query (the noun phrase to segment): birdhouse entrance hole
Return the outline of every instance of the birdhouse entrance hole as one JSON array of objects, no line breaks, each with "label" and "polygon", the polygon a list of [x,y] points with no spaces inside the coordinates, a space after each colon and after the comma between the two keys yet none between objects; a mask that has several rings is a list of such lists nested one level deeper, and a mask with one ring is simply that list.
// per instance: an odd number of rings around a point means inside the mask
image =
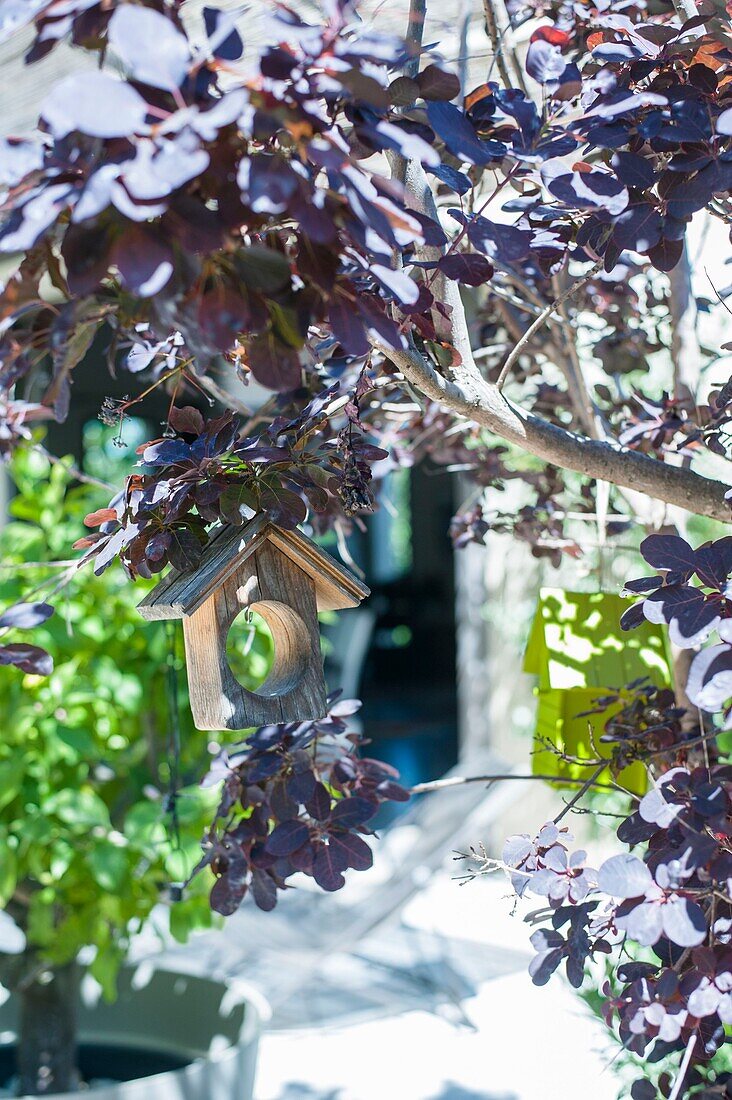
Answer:
[{"label": "birdhouse entrance hole", "polygon": [[[301,682],[308,668],[311,649],[311,639],[307,628],[301,617],[289,605],[273,600],[260,600],[242,610],[231,623],[226,642],[226,656],[232,673],[239,683],[254,694],[264,697],[275,697],[291,691]],[[266,652],[253,651],[258,637],[265,643]]]},{"label": "birdhouse entrance hole", "polygon": [[[196,569],[169,574],[138,606],[146,620],[182,619],[191,708],[196,726],[202,730],[240,730],[273,723],[294,722],[323,717],[328,709],[317,611],[355,607],[369,592],[363,584],[300,532],[279,529],[261,512],[243,526],[225,526],[212,533]],[[246,646],[256,642],[246,623],[232,632],[231,627],[243,615],[260,615],[271,636],[269,671],[259,662],[247,669]],[[263,656],[264,631],[258,631],[258,658]]]}]

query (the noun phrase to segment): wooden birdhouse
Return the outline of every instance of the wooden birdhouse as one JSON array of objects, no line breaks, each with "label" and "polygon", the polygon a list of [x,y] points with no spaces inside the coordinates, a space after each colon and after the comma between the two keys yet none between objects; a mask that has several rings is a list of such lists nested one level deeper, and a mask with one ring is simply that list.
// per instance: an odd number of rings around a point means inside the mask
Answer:
[{"label": "wooden birdhouse", "polygon": [[[543,588],[540,592],[538,605],[525,655],[524,671],[538,675],[538,703],[536,731],[532,763],[534,774],[585,780],[592,770],[561,759],[546,746],[548,742],[567,756],[583,759],[594,759],[608,751],[596,737],[592,741],[585,712],[594,708],[598,699],[639,679],[646,679],[658,687],[670,687],[672,682],[671,666],[663,627],[646,622],[632,631],[621,631],[619,621],[629,602],[614,594],[571,592],[555,588]],[[622,773],[621,781],[632,790],[643,793],[647,782],[645,768],[635,763]],[[590,720],[599,735],[605,720],[622,704],[618,704]]]},{"label": "wooden birdhouse", "polygon": [[[369,593],[369,589],[302,533],[273,526],[264,513],[255,515],[244,527],[224,526],[212,535],[195,570],[171,573],[139,604],[140,615],[149,620],[182,618],[191,709],[196,727],[207,730],[236,729],[322,717],[326,712],[326,693],[317,614],[319,610],[336,610],[357,606]],[[233,675],[226,655],[227,637],[231,625],[244,608],[260,614],[270,628],[274,643],[274,662],[266,681],[255,691],[246,690]]]}]

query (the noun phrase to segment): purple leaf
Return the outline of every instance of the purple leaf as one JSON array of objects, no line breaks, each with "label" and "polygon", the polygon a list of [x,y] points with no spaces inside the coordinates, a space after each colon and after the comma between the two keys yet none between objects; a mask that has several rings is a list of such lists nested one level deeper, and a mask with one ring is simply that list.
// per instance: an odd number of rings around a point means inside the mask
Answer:
[{"label": "purple leaf", "polygon": [[658,576],[638,578],[634,580],[626,581],[623,586],[626,591],[636,593],[642,593],[656,590],[660,586],[660,582]]},{"label": "purple leaf", "polygon": [[732,573],[732,537],[725,537],[710,544],[701,546],[694,551],[695,570],[700,580],[709,587],[721,589],[726,585],[728,579]]},{"label": "purple leaf", "polygon": [[545,40],[538,39],[531,42],[528,49],[525,62],[526,70],[533,79],[542,84],[553,82],[559,79],[563,74],[566,64],[559,47]]},{"label": "purple leaf", "polygon": [[732,136],[732,107],[722,112],[717,119],[716,126],[716,132],[724,136]]},{"label": "purple leaf", "polygon": [[143,464],[163,466],[185,461],[191,459],[191,445],[180,439],[166,439],[146,447],[142,453]]},{"label": "purple leaf", "polygon": [[190,62],[190,50],[187,40],[166,16],[149,8],[127,4],[117,7],[109,23],[108,36],[110,45],[134,80],[147,85],[169,91],[178,89],[186,76]]},{"label": "purple leaf", "polygon": [[259,909],[266,912],[273,910],[277,902],[277,889],[276,884],[270,875],[263,870],[255,869],[252,875],[252,881],[251,885],[253,898]]},{"label": "purple leaf", "polygon": [[257,214],[273,214],[282,213],[286,210],[298,187],[298,177],[286,159],[282,156],[271,154],[260,154],[254,157],[241,159],[237,176],[238,185],[242,192],[242,200]]},{"label": "purple leaf", "polygon": [[219,285],[204,293],[198,301],[198,322],[205,335],[218,350],[227,351],[233,347],[237,336],[250,327],[251,313],[244,297],[229,287]]},{"label": "purple leaf", "polygon": [[239,876],[235,876],[233,881],[229,874],[225,873],[218,878],[211,889],[210,898],[210,905],[213,910],[223,916],[230,916],[239,908],[247,890],[246,884]]},{"label": "purple leaf", "polygon": [[198,566],[201,558],[202,548],[201,542],[188,527],[172,530],[169,551],[170,562],[182,572],[194,569]]},{"label": "purple leaf", "polygon": [[649,203],[638,203],[630,206],[617,217],[613,233],[613,239],[620,248],[624,248],[643,253],[647,252],[658,244],[661,238],[663,227],[663,220],[655,208]]},{"label": "purple leaf", "polygon": [[[628,199],[627,189],[613,174],[603,171],[574,171],[570,173],[563,172],[560,166],[553,162],[548,162],[543,171],[549,191],[569,207],[580,209],[596,207],[602,208],[614,216],[620,215],[627,207]],[[554,173],[559,168],[559,174]]]},{"label": "purple leaf", "polygon": [[[131,86],[104,72],[88,71],[71,75],[56,85],[41,107],[41,115],[53,136],[59,140],[75,130],[88,135],[102,138],[125,137],[144,128],[147,109],[144,99]],[[142,9],[126,7],[117,11],[142,11]],[[147,46],[148,56],[155,56]]]},{"label": "purple leaf", "polygon": [[290,798],[299,804],[305,805],[315,795],[316,779],[312,769],[308,769],[290,777],[287,782],[287,792]]},{"label": "purple leaf", "polygon": [[661,907],[664,934],[674,943],[682,947],[690,947],[697,946],[703,942],[708,931],[705,917],[702,909],[697,903],[685,897],[678,895],[671,895]]},{"label": "purple leaf", "polygon": [[430,124],[454,156],[477,165],[485,165],[496,159],[493,149],[481,141],[469,119],[458,107],[451,103],[431,100],[427,105],[427,113]]},{"label": "purple leaf", "polygon": [[0,230],[0,252],[16,252],[29,250],[69,205],[73,197],[73,188],[67,184],[54,184],[32,194],[31,198],[13,211],[4,221]]},{"label": "purple leaf", "polygon": [[296,819],[291,819],[277,825],[266,841],[267,850],[275,856],[287,856],[298,849],[309,840],[309,830],[307,824]]},{"label": "purple leaf", "polygon": [[461,88],[459,79],[456,74],[445,70],[432,63],[417,75],[416,80],[420,93],[425,100],[451,100],[459,96]]},{"label": "purple leaf", "polygon": [[449,165],[443,164],[439,164],[430,167],[429,171],[459,195],[464,195],[471,189],[472,185],[468,176]]},{"label": "purple leaf", "polygon": [[331,823],[341,828],[348,828],[361,825],[373,817],[378,807],[368,800],[357,796],[351,796],[338,801],[333,808],[330,819]]},{"label": "purple leaf", "polygon": [[342,888],[345,884],[344,871],[348,865],[343,853],[333,845],[323,844],[318,850],[313,863],[313,876],[318,885],[327,892],[333,892]]},{"label": "purple leaf", "polygon": [[625,931],[630,937],[643,946],[653,946],[663,934],[663,919],[660,905],[655,901],[646,901],[627,909],[625,912],[619,910],[615,917],[615,924],[621,931]]},{"label": "purple leaf", "polygon": [[297,351],[280,343],[269,332],[250,340],[247,345],[247,361],[253,376],[260,384],[273,391],[282,392],[291,391],[300,385],[302,377],[302,368]]},{"label": "purple leaf", "polygon": [[381,284],[403,305],[412,305],[416,303],[419,297],[419,287],[403,270],[396,270],[377,263],[372,263],[369,269]]},{"label": "purple leaf", "polygon": [[386,800],[401,802],[408,802],[411,796],[410,792],[400,785],[392,780],[386,780],[378,785],[377,792],[380,797]]},{"label": "purple leaf", "polygon": [[0,665],[13,665],[27,673],[43,676],[49,676],[53,670],[53,659],[46,651],[37,646],[21,643],[15,643],[4,645],[0,644]]},{"label": "purple leaf", "polygon": [[[639,814],[644,821],[653,823],[661,828],[668,828],[680,814],[682,807],[678,804],[668,801],[665,796],[664,791],[665,784],[654,787],[645,794],[639,805]],[[633,842],[628,837],[628,843]]]},{"label": "purple leaf", "polygon": [[531,960],[528,970],[534,984],[540,986],[545,985],[561,963],[564,957],[563,947],[557,947],[541,952]]},{"label": "purple leaf", "polygon": [[620,180],[627,186],[636,188],[640,190],[646,190],[654,185],[656,177],[654,166],[651,161],[634,153],[626,152],[617,152],[612,158],[612,166]]},{"label": "purple leaf", "polygon": [[123,286],[143,298],[154,297],[168,284],[173,272],[173,254],[169,244],[152,231],[142,227],[132,227],[117,239],[111,253],[111,262],[118,268]]},{"label": "purple leaf", "polygon": [[331,797],[326,787],[320,782],[316,782],[315,788],[305,805],[309,814],[318,821],[324,821],[330,816],[331,806]]},{"label": "purple leaf", "polygon": [[0,628],[31,629],[41,624],[53,615],[54,610],[51,605],[41,602],[33,603],[19,603],[11,607],[0,615]]},{"label": "purple leaf", "polygon": [[689,698],[696,706],[713,713],[719,711],[732,696],[732,647],[725,645],[717,645],[704,649],[694,657],[689,671],[686,689]]},{"label": "purple leaf", "polygon": [[341,298],[331,301],[328,310],[329,321],[334,335],[345,351],[354,356],[359,358],[366,355],[370,348],[363,322],[351,305]]},{"label": "purple leaf", "polygon": [[646,617],[652,622],[665,621],[669,627],[669,636],[672,642],[682,648],[693,648],[708,637],[720,621],[719,604],[706,599],[703,593],[699,589],[683,585],[675,585],[658,589],[645,600],[644,609]]},{"label": "purple leaf", "polygon": [[501,858],[503,862],[512,867],[518,867],[527,859],[531,856],[534,850],[534,846],[529,837],[525,835],[518,834],[507,838],[504,844]]},{"label": "purple leaf", "polygon": [[684,239],[677,239],[663,238],[660,242],[648,251],[648,258],[656,269],[665,272],[670,272],[678,263],[683,253]]},{"label": "purple leaf", "polygon": [[481,253],[452,253],[443,257],[438,264],[438,268],[446,277],[462,284],[475,287],[483,285],[489,282],[494,273],[493,265]]},{"label": "purple leaf", "polygon": [[622,615],[620,621],[621,630],[630,630],[639,627],[642,623],[646,621],[643,602],[638,602],[627,609]]},{"label": "purple leaf", "polygon": [[204,429],[204,420],[200,411],[193,406],[189,406],[172,407],[169,412],[168,417],[169,422],[176,432],[183,434],[200,435]]},{"label": "purple leaf", "polygon": [[368,844],[359,836],[353,833],[330,835],[329,847],[335,846],[343,859],[347,861],[347,866],[358,871],[364,871],[370,869],[373,864],[373,853]]},{"label": "purple leaf", "polygon": [[233,15],[216,8],[205,7],[203,11],[206,33],[209,43],[209,48],[214,56],[223,60],[234,61],[239,60],[244,48],[242,40],[236,28]]},{"label": "purple leaf", "polygon": [[645,560],[653,567],[657,569],[672,572],[675,578],[686,580],[696,569],[695,552],[686,540],[676,535],[651,534],[641,542],[640,551]]},{"label": "purple leaf", "polygon": [[609,858],[601,866],[598,873],[598,886],[603,892],[619,898],[632,898],[645,896],[646,892],[654,883],[649,869],[640,859],[627,853],[623,853]]}]

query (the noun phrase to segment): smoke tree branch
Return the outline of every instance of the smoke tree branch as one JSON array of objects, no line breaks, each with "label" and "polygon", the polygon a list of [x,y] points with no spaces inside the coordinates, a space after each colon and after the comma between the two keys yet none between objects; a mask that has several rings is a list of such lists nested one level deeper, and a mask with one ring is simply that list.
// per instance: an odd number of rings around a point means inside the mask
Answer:
[{"label": "smoke tree branch", "polygon": [[[669,504],[728,523],[731,512],[724,496],[729,486],[627,449],[615,441],[590,439],[554,424],[506,400],[497,385],[485,381],[475,361],[464,308],[457,283],[438,274],[436,292],[449,309],[432,315],[438,334],[456,350],[459,362],[440,374],[428,358],[415,347],[393,350],[374,339],[374,346],[394,364],[414,388],[449,411],[490,430],[504,440],[553,465],[654,497]],[[394,176],[404,184],[408,206],[437,220],[435,198],[421,164],[393,155],[389,158]],[[555,310],[555,302],[534,320],[527,333],[534,334]],[[440,256],[439,248],[421,247],[416,258],[435,262]],[[569,297],[589,276],[573,284],[563,297]],[[515,348],[505,363],[511,366],[518,354]]]},{"label": "smoke tree branch", "polygon": [[506,87],[518,87],[526,93],[527,89],[523,71],[516,58],[512,26],[504,0],[483,0],[486,30],[490,39],[497,69]]},{"label": "smoke tree branch", "polygon": [[506,400],[495,385],[477,379],[471,369],[465,369],[462,381],[449,379],[438,373],[427,358],[416,349],[393,351],[382,346],[378,348],[397,366],[407,381],[425,396],[450,411],[488,429],[504,440],[553,465],[655,497],[669,504],[728,523],[731,510],[724,497],[730,486],[704,477],[688,469],[673,466],[628,449],[613,441],[589,439],[552,423]]}]

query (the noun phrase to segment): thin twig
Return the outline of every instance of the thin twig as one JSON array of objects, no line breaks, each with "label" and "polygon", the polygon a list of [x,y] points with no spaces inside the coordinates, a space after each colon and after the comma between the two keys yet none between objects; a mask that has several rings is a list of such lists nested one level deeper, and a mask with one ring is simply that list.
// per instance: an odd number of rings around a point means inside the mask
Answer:
[{"label": "thin twig", "polygon": [[[584,788],[592,787],[597,789],[610,790],[616,789],[613,785],[597,782],[594,777],[589,781],[577,778],[545,774],[535,774],[505,773],[503,774],[491,774],[463,777],[450,777],[418,784],[411,788],[411,794],[420,794],[476,782],[493,783],[493,782],[510,781],[538,780],[564,784],[580,785]],[[608,765],[606,761],[602,769],[598,769],[597,775]]]},{"label": "thin twig", "polygon": [[607,766],[607,762],[603,762],[584,783],[581,788],[564,807],[562,811],[553,819],[554,824],[558,824],[562,819],[595,783],[601,773]]},{"label": "thin twig", "polygon": [[500,391],[511,369],[527,345],[535,334],[559,307],[590,281],[601,268],[601,263],[596,263],[591,270],[574,283],[561,295],[541,312],[514,347],[505,362],[496,383]]},{"label": "thin twig", "polygon": [[526,93],[527,89],[522,69],[516,56],[513,41],[513,30],[504,0],[483,0],[486,28],[497,68],[506,88],[517,87]]},{"label": "thin twig", "polygon": [[53,465],[58,465],[63,466],[74,479],[80,482],[96,487],[101,488],[108,492],[116,493],[118,488],[112,484],[87,474],[82,471],[74,464],[53,454],[45,448],[42,444],[39,443],[34,445],[34,449]]},{"label": "thin twig", "polygon": [[681,1092],[689,1065],[697,1039],[696,1032],[690,1038],[687,1045],[673,1089],[668,1100],[678,1100]]},{"label": "thin twig", "polygon": [[[62,568],[78,565],[78,559],[63,559],[59,560],[55,560],[13,563],[0,562],[0,570],[13,573],[31,570]],[[43,583],[50,583],[50,578]]]},{"label": "thin twig", "polygon": [[569,392],[569,396],[576,412],[583,431],[591,437],[602,438],[604,434],[599,426],[597,414],[589,393],[577,350],[574,331],[564,302],[560,301],[562,290],[558,276],[556,274],[551,281],[557,301],[557,312],[561,320],[561,338],[567,357],[561,355],[561,349],[559,349],[558,364],[565,377]]},{"label": "thin twig", "polygon": [[248,417],[252,416],[252,409],[233,394],[221,386],[209,375],[196,375],[196,380],[199,386],[208,392],[214,399],[218,401],[227,409],[232,409],[241,414]]}]

